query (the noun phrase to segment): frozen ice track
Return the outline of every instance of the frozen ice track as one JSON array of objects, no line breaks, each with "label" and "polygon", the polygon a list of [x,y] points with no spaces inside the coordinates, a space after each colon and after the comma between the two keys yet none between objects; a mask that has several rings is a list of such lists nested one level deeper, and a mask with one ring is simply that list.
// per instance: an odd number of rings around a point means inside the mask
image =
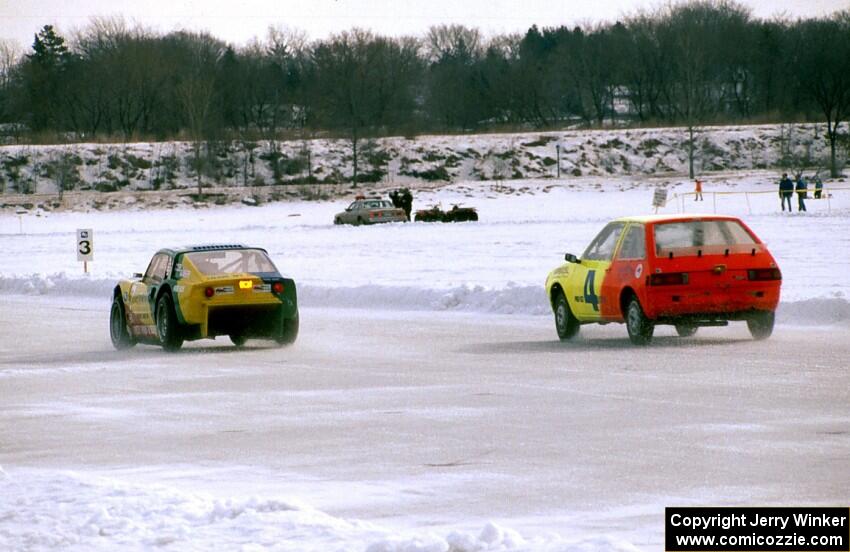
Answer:
[{"label": "frozen ice track", "polygon": [[122,354],[109,348],[106,302],[84,298],[74,300],[0,295],[0,463],[5,471],[0,487],[30,502],[0,501],[0,542],[28,542],[33,551],[59,548],[48,536],[63,533],[78,550],[157,547],[151,535],[172,539],[183,550],[217,541],[287,550],[285,543],[299,542],[299,550],[324,550],[334,544],[344,550],[445,550],[453,538],[458,550],[484,549],[488,538],[508,549],[571,550],[571,538],[599,549],[659,548],[663,530],[658,520],[665,504],[818,504],[847,502],[850,407],[850,341],[847,329],[779,327],[772,340],[751,342],[744,325],[702,330],[695,339],[682,340],[663,330],[650,349],[631,348],[621,326],[587,327],[575,344],[558,343],[548,317],[304,309],[302,336],[293,348],[280,349],[257,342],[241,352],[220,341],[194,343],[177,355],[142,346]]}]

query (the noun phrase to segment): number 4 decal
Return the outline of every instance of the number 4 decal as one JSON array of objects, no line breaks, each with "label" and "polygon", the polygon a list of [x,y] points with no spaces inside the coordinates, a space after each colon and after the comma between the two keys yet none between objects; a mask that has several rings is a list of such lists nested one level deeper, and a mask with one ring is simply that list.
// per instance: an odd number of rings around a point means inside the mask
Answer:
[{"label": "number 4 decal", "polygon": [[584,285],[584,302],[592,305],[594,311],[599,311],[599,298],[595,291],[595,276],[596,270],[589,270]]}]

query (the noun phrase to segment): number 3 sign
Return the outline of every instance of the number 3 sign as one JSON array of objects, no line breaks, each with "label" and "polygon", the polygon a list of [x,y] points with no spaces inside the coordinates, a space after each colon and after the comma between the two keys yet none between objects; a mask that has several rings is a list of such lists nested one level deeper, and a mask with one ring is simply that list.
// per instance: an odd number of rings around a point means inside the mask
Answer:
[{"label": "number 3 sign", "polygon": [[93,259],[93,233],[92,229],[77,229],[77,260],[85,262],[92,261]]}]

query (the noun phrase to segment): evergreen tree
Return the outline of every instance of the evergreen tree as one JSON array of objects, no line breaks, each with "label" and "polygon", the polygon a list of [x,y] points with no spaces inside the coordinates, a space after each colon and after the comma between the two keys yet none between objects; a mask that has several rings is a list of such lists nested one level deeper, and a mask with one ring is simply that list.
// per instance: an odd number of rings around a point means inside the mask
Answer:
[{"label": "evergreen tree", "polygon": [[34,130],[53,129],[61,129],[63,108],[62,90],[64,74],[72,58],[63,38],[57,34],[51,25],[46,25],[35,35],[32,54],[27,55],[23,75],[24,87],[23,85],[25,111],[28,115],[30,124]]}]

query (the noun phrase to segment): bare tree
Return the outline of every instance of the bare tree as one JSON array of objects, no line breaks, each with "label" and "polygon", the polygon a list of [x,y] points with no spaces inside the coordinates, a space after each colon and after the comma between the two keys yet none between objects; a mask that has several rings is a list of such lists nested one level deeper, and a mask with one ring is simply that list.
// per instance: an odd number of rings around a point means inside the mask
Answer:
[{"label": "bare tree", "polygon": [[176,87],[176,93],[182,107],[190,137],[193,143],[194,157],[198,195],[202,196],[202,174],[204,170],[204,162],[201,155],[202,146],[206,146],[208,156],[208,134],[210,130],[216,78],[215,70],[218,61],[224,52],[220,44],[206,35],[189,35],[183,37],[189,47],[191,63]]},{"label": "bare tree", "polygon": [[830,174],[833,178],[839,176],[840,170],[836,157],[836,150],[839,137],[839,126],[850,117],[850,9],[828,18],[803,22],[799,30],[797,49],[796,47],[799,85],[813,100],[826,120],[827,126],[826,133],[830,148]]},{"label": "bare tree", "polygon": [[23,58],[23,50],[17,42],[9,39],[0,39],[0,121],[6,120],[10,116],[11,108],[11,93],[14,81],[14,70]]},{"label": "bare tree", "polygon": [[23,57],[23,49],[15,40],[0,38],[0,88],[6,89],[11,84],[13,75],[13,70]]},{"label": "bare tree", "polygon": [[282,65],[295,60],[305,59],[309,51],[309,37],[304,30],[278,25],[276,26],[269,26],[267,30],[266,45],[267,51],[272,60]]},{"label": "bare tree", "polygon": [[138,25],[131,28],[121,17],[93,18],[88,26],[75,34],[73,45],[81,60],[75,75],[74,93],[69,96],[75,123],[94,133],[103,125],[108,133],[115,127],[122,131],[125,140],[129,139],[139,130],[149,130],[156,106],[161,103],[167,78],[164,57],[165,44],[149,30]]},{"label": "bare tree", "polygon": [[672,7],[661,22],[660,33],[660,43],[662,50],[670,55],[671,77],[666,83],[664,97],[673,118],[686,126],[688,135],[688,158],[690,179],[694,177],[695,133],[698,126],[712,120],[719,112],[722,95],[724,59],[732,55],[731,51],[736,45],[725,43],[725,37],[733,26],[746,23],[749,18],[749,12],[739,4],[725,0],[693,0]]},{"label": "bare tree", "polygon": [[358,143],[366,134],[383,125],[390,125],[409,117],[414,105],[412,84],[419,64],[412,42],[387,39],[361,29],[355,29],[349,32],[343,32],[317,44],[313,53],[313,62],[315,66],[315,92],[311,94],[320,122],[328,128],[345,129],[352,144],[353,162],[352,180],[355,184],[359,181],[358,170]]},{"label": "bare tree", "polygon": [[607,113],[613,114],[613,103],[616,86],[615,70],[616,66],[616,54],[612,37],[613,27],[597,26],[586,31],[574,33],[572,56],[567,64],[568,70],[573,77],[575,86],[582,104],[582,112],[592,116],[599,125],[603,124]]},{"label": "bare tree", "polygon": [[517,56],[511,60],[511,81],[508,85],[511,91],[510,110],[520,120],[544,127],[553,123],[559,116],[559,99],[569,87],[565,82],[564,75],[565,61],[559,57],[567,48],[567,30],[560,28],[554,31],[546,30],[541,31],[533,25],[522,38],[518,46]]},{"label": "bare tree", "polygon": [[303,96],[303,77],[309,71],[310,53],[308,36],[303,30],[282,26],[270,26],[267,32],[264,60],[260,87],[270,99],[271,109],[268,119],[270,139],[273,140],[278,127],[283,126],[290,127],[294,126],[303,127],[306,116],[304,112],[306,102]]},{"label": "bare tree", "polygon": [[424,40],[424,47],[427,58],[431,61],[436,61],[446,56],[455,56],[461,53],[467,54],[473,57],[480,57],[484,50],[484,41],[479,29],[456,24],[448,25],[444,24],[430,27]]},{"label": "bare tree", "polygon": [[629,44],[623,53],[623,57],[619,65],[622,82],[627,90],[628,98],[634,112],[641,121],[660,119],[662,115],[660,100],[669,72],[666,56],[660,46],[658,32],[658,23],[660,16],[640,11],[638,14],[626,20]]}]

